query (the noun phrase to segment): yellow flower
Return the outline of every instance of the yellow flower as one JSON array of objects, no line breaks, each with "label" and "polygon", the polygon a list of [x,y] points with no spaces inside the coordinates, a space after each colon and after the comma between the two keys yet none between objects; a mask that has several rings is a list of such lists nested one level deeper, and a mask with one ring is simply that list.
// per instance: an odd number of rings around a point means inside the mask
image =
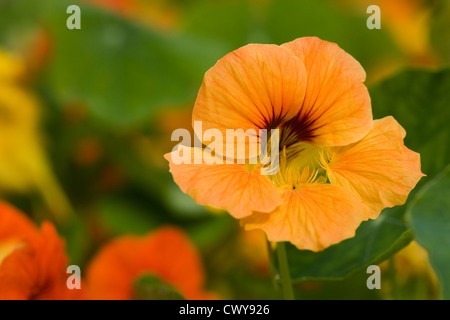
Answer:
[{"label": "yellow flower", "polygon": [[71,210],[66,198],[62,192],[49,166],[42,147],[39,130],[40,105],[37,99],[19,82],[25,75],[25,68],[23,63],[4,52],[0,51],[0,192],[18,192],[23,193],[36,189],[40,191],[51,209],[56,215],[63,216]]}]

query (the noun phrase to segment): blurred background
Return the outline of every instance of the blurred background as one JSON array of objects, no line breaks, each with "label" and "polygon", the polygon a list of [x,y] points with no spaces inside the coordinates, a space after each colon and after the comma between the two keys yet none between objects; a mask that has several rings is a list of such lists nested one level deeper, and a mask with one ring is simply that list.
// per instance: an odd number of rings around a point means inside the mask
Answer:
[{"label": "blurred background", "polygon": [[[450,62],[450,3],[445,0],[208,0],[0,0],[0,196],[24,211],[38,223],[44,220],[53,221],[64,238],[71,261],[83,269],[100,247],[110,239],[125,234],[143,235],[163,225],[175,225],[185,230],[203,257],[208,289],[224,299],[268,299],[279,298],[273,287],[267,262],[267,245],[264,235],[258,232],[244,232],[237,221],[224,212],[199,206],[174,184],[163,156],[176,145],[170,139],[172,131],[178,128],[191,129],[191,112],[204,73],[227,53],[249,43],[284,43],[303,36],[315,36],[336,43],[359,61],[367,72],[367,84],[371,93],[375,119],[392,114],[408,132],[406,146],[422,154],[423,171],[428,175],[419,185],[425,185],[449,163],[448,133],[450,76],[445,67]],[[402,243],[385,239],[390,255],[365,246],[358,267],[323,276],[312,261],[317,258],[308,252],[293,259],[293,263],[309,266],[298,270],[297,299],[437,299],[442,291],[425,249],[412,240],[410,229],[414,227],[414,216],[408,218],[403,211],[397,215],[402,227],[395,232],[408,239]],[[365,265],[372,261],[383,262],[382,290],[367,290]],[[81,30],[68,30],[66,9],[72,3],[81,7]],[[367,7],[375,3],[381,8],[381,30],[366,28]],[[381,241],[368,239],[380,246]]]}]

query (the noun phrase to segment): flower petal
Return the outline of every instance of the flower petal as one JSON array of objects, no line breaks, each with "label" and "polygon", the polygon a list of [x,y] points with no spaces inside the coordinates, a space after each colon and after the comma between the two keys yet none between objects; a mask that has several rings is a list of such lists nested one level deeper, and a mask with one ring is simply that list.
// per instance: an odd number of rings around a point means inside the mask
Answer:
[{"label": "flower petal", "polygon": [[[306,74],[304,65],[290,50],[276,45],[250,44],[228,54],[217,62],[205,75],[202,86],[199,91],[193,112],[193,121],[202,121],[203,132],[208,129],[220,129],[224,136],[227,129],[240,129],[244,130],[253,129],[258,133],[258,129],[274,128],[282,119],[288,120],[295,116],[301,108],[306,88]],[[197,137],[203,133],[196,130]]]},{"label": "flower petal", "polygon": [[[148,267],[164,280],[170,283],[177,288],[189,299],[197,299],[198,294],[202,294],[204,282],[204,271],[200,255],[197,250],[183,231],[177,228],[168,226],[159,229],[145,238],[143,245],[144,250],[142,256],[143,264]],[[147,252],[154,252],[150,255],[145,253]]]},{"label": "flower petal", "polygon": [[188,299],[214,298],[203,290],[204,278],[204,272],[200,256],[196,249],[191,243],[189,239],[180,229],[172,227],[163,227],[143,237],[131,236],[122,236],[105,245],[93,259],[87,270],[87,277],[91,295],[93,299],[107,299],[120,300],[133,298],[133,283],[140,277],[144,275],[153,275],[170,284]]},{"label": "flower petal", "polygon": [[31,238],[36,236],[38,232],[31,220],[26,217],[26,215],[22,213],[18,210],[12,206],[0,200],[0,242],[7,241],[12,239],[19,240]]},{"label": "flower petal", "polygon": [[48,222],[44,222],[38,235],[29,238],[14,250],[10,255],[5,258],[0,267],[0,299],[41,299],[45,300],[66,299],[78,299],[84,297],[84,290],[69,290],[66,284],[67,278],[67,257],[65,253],[63,241],[58,235],[53,225]]},{"label": "flower petal", "polygon": [[343,240],[354,236],[356,230],[361,222],[369,218],[367,207],[358,196],[342,187],[329,184],[310,184],[295,190],[287,189],[282,193],[283,205],[270,213],[257,213],[241,220],[247,230],[254,229],[264,229],[270,241],[289,241],[301,249],[306,249],[314,251],[319,251]]},{"label": "flower petal", "polygon": [[356,60],[337,45],[314,37],[304,37],[282,45],[283,47],[288,48],[303,61],[306,69],[308,83],[304,102],[300,112],[299,118],[302,122],[310,125],[309,131],[314,135],[314,143],[327,146],[340,146],[355,142],[364,137],[372,127],[372,113],[369,93],[363,83],[366,76],[362,67]]},{"label": "flower petal", "polygon": [[[140,238],[133,236],[123,236],[103,246],[91,261],[87,270],[87,282],[89,286],[89,292],[93,299],[116,300],[121,300],[132,299],[133,295],[133,281],[137,280],[140,272],[144,273],[146,270],[140,260],[143,256],[142,241]],[[147,250],[146,255],[154,256],[157,252],[151,252]],[[151,270],[147,270],[149,274]]]},{"label": "flower petal", "polygon": [[372,211],[371,218],[377,217],[381,210],[386,207],[391,207],[403,204],[406,200],[408,195],[423,175],[420,169],[420,155],[410,150],[404,146],[403,139],[406,133],[394,118],[389,116],[379,120],[374,120],[374,126],[367,136],[358,142],[348,146],[332,148],[331,153],[332,160],[327,171],[328,176],[331,182],[347,188],[360,195],[367,203]]},{"label": "flower petal", "polygon": [[[188,194],[200,205],[207,205],[227,210],[234,218],[241,218],[249,215],[254,211],[269,212],[275,209],[281,202],[281,198],[276,188],[267,176],[260,174],[260,170],[256,168],[247,171],[245,165],[235,164],[207,164],[204,162],[195,165],[193,160],[190,164],[175,164],[172,160],[173,153],[169,153],[164,156],[169,162],[171,172],[175,181],[182,191]],[[207,157],[202,150],[186,147],[182,147],[184,152],[191,152],[192,156],[196,153],[200,153],[204,158]]]}]

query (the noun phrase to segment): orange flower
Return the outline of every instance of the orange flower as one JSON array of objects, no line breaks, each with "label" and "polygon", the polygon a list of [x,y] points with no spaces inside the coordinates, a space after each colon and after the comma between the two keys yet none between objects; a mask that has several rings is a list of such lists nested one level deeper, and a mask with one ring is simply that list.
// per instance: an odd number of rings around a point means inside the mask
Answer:
[{"label": "orange flower", "polygon": [[[419,154],[408,149],[403,145],[404,129],[391,117],[373,121],[369,94],[364,84],[365,72],[359,63],[336,45],[313,37],[299,39],[281,46],[253,44],[241,48],[227,55],[206,73],[194,107],[193,120],[202,122],[202,132],[195,131],[200,140],[207,129],[219,129],[225,137],[227,129],[255,129],[279,129],[279,171],[271,176],[259,174],[263,164],[208,164],[204,161],[199,164],[174,164],[174,153],[187,152],[193,154],[203,153],[207,159],[206,149],[182,147],[165,156],[170,164],[170,169],[176,183],[199,203],[226,209],[248,229],[264,229],[270,241],[290,241],[299,248],[318,251],[352,236],[362,221],[376,218],[383,208],[404,204],[408,194],[421,177]],[[221,153],[214,150],[216,159]]]},{"label": "orange flower", "polygon": [[172,227],[165,227],[142,238],[131,236],[124,236],[113,241],[105,246],[92,261],[87,272],[87,282],[93,299],[102,299],[125,300],[136,298],[141,298],[135,289],[135,284],[143,276],[155,277],[165,285],[169,285],[177,292],[187,299],[208,299],[214,297],[203,291],[204,275],[199,255],[182,231]]},{"label": "orange flower", "polygon": [[7,204],[0,202],[0,299],[70,299],[81,298],[82,293],[78,290],[67,289],[66,282],[69,276],[66,272],[67,264],[67,258],[65,254],[63,241],[58,236],[53,226],[49,223],[44,223],[39,232],[28,218]]}]

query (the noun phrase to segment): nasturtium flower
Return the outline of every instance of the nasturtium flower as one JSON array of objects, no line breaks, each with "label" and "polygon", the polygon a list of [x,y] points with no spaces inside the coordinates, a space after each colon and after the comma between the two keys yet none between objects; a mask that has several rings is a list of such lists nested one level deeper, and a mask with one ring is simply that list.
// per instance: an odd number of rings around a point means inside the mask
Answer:
[{"label": "nasturtium flower", "polygon": [[[209,129],[219,129],[225,137],[226,129],[255,129],[279,129],[279,171],[272,175],[260,175],[263,164],[215,163],[174,163],[176,153],[207,153],[207,148],[189,147],[183,146],[166,155],[174,179],[182,191],[190,195],[200,204],[223,208],[240,221],[246,229],[263,229],[270,241],[289,241],[299,248],[318,251],[353,236],[362,221],[376,218],[383,208],[403,204],[409,193],[423,175],[420,170],[420,156],[404,146],[405,131],[392,116],[373,121],[369,93],[364,84],[365,72],[359,63],[337,45],[314,37],[306,37],[281,45],[250,44],[228,54],[206,73],[193,110],[193,121],[201,121],[202,131],[196,130],[197,138],[207,145],[202,133]],[[204,159],[213,154],[209,150]]]},{"label": "nasturtium flower", "polygon": [[39,231],[35,226],[25,215],[6,203],[0,202],[0,300],[10,299],[17,300],[26,300],[30,299],[37,300],[48,299],[52,300],[67,299],[76,299],[83,298],[83,290],[69,289],[67,285],[67,280],[70,275],[66,273],[68,260],[64,248],[64,242],[58,235],[52,224],[44,222]]},{"label": "nasturtium flower", "polygon": [[180,299],[184,298],[194,300],[216,298],[203,289],[204,281],[204,271],[199,254],[186,235],[180,230],[174,227],[163,227],[142,237],[136,236],[123,236],[113,240],[100,249],[89,265],[87,273],[87,279],[90,295],[93,299],[119,300],[142,299],[158,300],[171,299]]}]

